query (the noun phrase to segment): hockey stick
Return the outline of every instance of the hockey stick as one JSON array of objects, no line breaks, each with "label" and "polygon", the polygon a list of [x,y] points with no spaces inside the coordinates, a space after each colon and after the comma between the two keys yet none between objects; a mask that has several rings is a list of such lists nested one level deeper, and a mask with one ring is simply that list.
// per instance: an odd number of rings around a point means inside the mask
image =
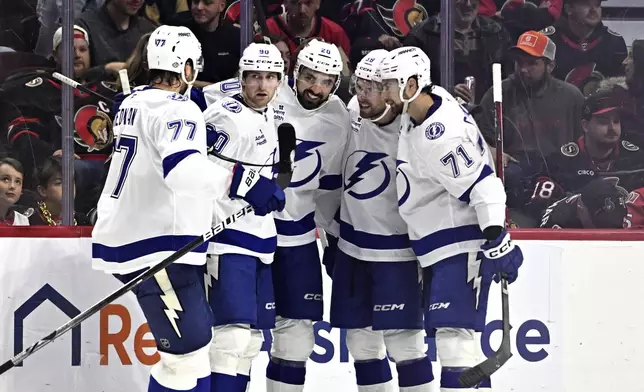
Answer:
[{"label": "hockey stick", "polygon": [[[503,273],[500,280],[501,286],[502,310],[503,336],[499,350],[495,352],[492,356],[479,364],[462,372],[459,379],[460,382],[464,387],[471,388],[475,387],[485,380],[489,378],[512,357],[510,332],[511,328],[509,317],[509,302],[508,281]],[[493,64],[493,94],[495,105],[496,154],[497,175],[503,182],[504,178],[503,149],[503,130],[502,89],[501,64]]]},{"label": "hockey stick", "polygon": [[[93,95],[112,106],[114,105],[113,99],[108,98],[92,90],[87,88],[80,83],[57,72],[52,73],[53,78],[78,90],[88,94]],[[218,153],[215,150],[207,152],[211,155],[228,162],[236,164],[241,164],[245,166],[256,167],[274,167],[279,164],[258,164],[246,162],[227,157]],[[127,71],[125,70],[118,71],[123,90],[123,94],[127,96],[131,93],[129,82],[127,78]],[[292,128],[294,128],[289,124],[281,124]],[[278,133],[279,135],[279,128]]]},{"label": "hockey stick", "polygon": [[[214,226],[206,233],[198,237],[168,257],[141,274],[92,306],[29,347],[0,365],[0,376],[22,362],[34,353],[55,340],[93,315],[97,313],[107,305],[121,297],[173,263],[226,229],[238,220],[253,212],[252,206],[248,205],[240,211]],[[280,138],[280,143],[279,147],[281,160],[282,168],[291,167],[286,160],[290,159],[291,153],[295,147],[295,133],[291,135],[284,131]],[[288,184],[292,173],[289,171],[278,174],[278,183],[284,183]],[[283,177],[280,182],[279,177]]]},{"label": "hockey stick", "polygon": [[267,25],[266,16],[263,9],[261,2],[261,0],[253,0],[254,5],[255,9],[257,22],[260,28],[262,36],[266,36],[270,33],[268,28]]}]

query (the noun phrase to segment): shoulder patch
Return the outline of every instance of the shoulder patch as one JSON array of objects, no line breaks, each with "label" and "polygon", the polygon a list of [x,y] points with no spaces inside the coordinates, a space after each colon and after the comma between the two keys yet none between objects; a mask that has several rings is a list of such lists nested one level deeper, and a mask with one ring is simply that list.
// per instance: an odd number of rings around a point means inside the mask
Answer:
[{"label": "shoulder patch", "polygon": [[171,93],[167,98],[171,100],[178,101],[187,101],[189,98],[186,96],[185,95],[176,93]]},{"label": "shoulder patch", "polygon": [[640,148],[636,145],[625,140],[622,140],[621,143],[624,149],[625,149],[628,151],[634,152],[639,150]]},{"label": "shoulder patch", "polygon": [[565,156],[569,157],[573,157],[577,156],[580,150],[578,145],[574,142],[570,142],[561,146],[561,153]]},{"label": "shoulder patch", "polygon": [[242,107],[240,103],[234,100],[227,100],[221,104],[227,110],[234,113],[239,113],[242,111]]},{"label": "shoulder patch", "polygon": [[111,84],[104,81],[102,81],[100,82],[103,87],[109,90],[114,92],[118,92],[118,89],[116,88],[112,85]]},{"label": "shoulder patch", "polygon": [[553,26],[549,26],[540,31],[543,33],[543,34],[548,36],[553,35],[556,31],[555,27]]},{"label": "shoulder patch", "polygon": [[43,79],[40,77],[38,77],[34,79],[26,83],[25,82],[25,86],[30,87],[35,87],[39,86],[43,83]]},{"label": "shoulder patch", "polygon": [[362,118],[361,117],[357,117],[357,118],[351,120],[351,127],[354,132],[359,132],[361,127],[362,122]]},{"label": "shoulder patch", "polygon": [[444,134],[445,130],[445,126],[441,123],[439,122],[435,122],[428,126],[425,131],[425,135],[427,139],[431,140],[435,140],[437,139]]},{"label": "shoulder patch", "polygon": [[621,37],[623,36],[619,33],[607,27],[607,32],[612,35],[614,36]]}]

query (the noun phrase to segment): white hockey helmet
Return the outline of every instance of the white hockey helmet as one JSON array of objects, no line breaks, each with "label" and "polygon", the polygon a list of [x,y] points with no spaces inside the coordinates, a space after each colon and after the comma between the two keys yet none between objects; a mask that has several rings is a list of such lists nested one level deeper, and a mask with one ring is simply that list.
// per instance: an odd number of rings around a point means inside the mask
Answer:
[{"label": "white hockey helmet", "polygon": [[354,75],[357,78],[378,82],[382,81],[380,74],[380,65],[390,52],[384,49],[377,49],[370,52],[357,64]]},{"label": "white hockey helmet", "polygon": [[336,76],[336,82],[331,94],[334,94],[340,84],[340,78],[343,68],[343,60],[338,48],[333,44],[317,40],[312,38],[307,44],[298,54],[294,70],[294,79],[297,80],[301,67],[303,66],[315,71],[334,76]]},{"label": "white hockey helmet", "polygon": [[[183,81],[190,86],[192,85],[197,78],[198,72],[203,70],[203,60],[201,48],[201,44],[190,30],[186,27],[182,27],[162,25],[155,29],[151,35],[147,45],[147,57],[148,65],[150,70],[162,70],[179,73]],[[190,59],[194,68],[194,75],[193,80],[187,81],[185,73],[185,65]]]},{"label": "white hockey helmet", "polygon": [[[408,104],[420,95],[422,89],[431,85],[430,70],[430,60],[426,54],[420,49],[416,47],[402,47],[391,51],[381,63],[379,68],[381,80],[383,81],[392,79],[396,80],[400,89],[399,93],[401,101]],[[418,84],[418,89],[412,98],[405,99],[403,95],[405,86],[411,77],[416,77]]]},{"label": "white hockey helmet", "polygon": [[274,72],[279,74],[281,80],[284,74],[284,62],[280,52],[274,45],[261,43],[252,43],[244,49],[242,56],[239,62],[239,69],[240,73],[248,71],[257,71]]}]

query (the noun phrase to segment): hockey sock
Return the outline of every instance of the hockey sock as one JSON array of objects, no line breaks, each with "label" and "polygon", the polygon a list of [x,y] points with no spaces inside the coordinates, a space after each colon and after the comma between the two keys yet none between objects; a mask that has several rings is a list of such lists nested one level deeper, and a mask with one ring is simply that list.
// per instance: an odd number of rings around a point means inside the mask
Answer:
[{"label": "hockey sock", "polygon": [[[201,380],[209,380],[210,377],[205,378],[199,380],[196,387],[188,389],[175,389],[163,386],[151,375],[150,378],[147,392],[210,392],[210,389],[200,389],[200,384]],[[209,382],[205,381],[209,386]]]},{"label": "hockey sock", "polygon": [[248,375],[240,374],[238,373],[236,377],[237,387],[238,388],[235,392],[246,392],[248,385],[250,381],[250,376]]},{"label": "hockey sock", "polygon": [[266,383],[267,392],[302,392],[304,388],[306,369],[306,362],[299,362],[282,360],[273,356],[269,362],[266,373],[267,380]]},{"label": "hockey sock", "polygon": [[236,375],[232,376],[227,374],[219,373],[212,373],[211,376],[210,388],[210,392],[239,392],[239,382]]},{"label": "hockey sock", "polygon": [[457,392],[480,391],[490,390],[491,386],[490,380],[484,380],[476,389],[472,388],[466,388],[462,387],[459,381],[459,378],[462,372],[468,368],[465,367],[443,367],[441,373],[441,381],[440,392]]},{"label": "hockey sock", "polygon": [[198,379],[196,388],[193,390],[196,392],[210,392],[211,390],[211,377],[209,374],[209,376],[202,378]]},{"label": "hockey sock", "polygon": [[427,392],[431,390],[430,383],[434,380],[431,362],[427,356],[423,358],[418,360],[404,362],[396,365],[398,374],[398,383],[400,388],[400,392]]},{"label": "hockey sock", "polygon": [[392,377],[391,370],[387,358],[380,359],[382,360],[364,361],[358,361],[353,364],[356,371],[356,379],[359,392],[388,392],[393,390],[391,383]]}]

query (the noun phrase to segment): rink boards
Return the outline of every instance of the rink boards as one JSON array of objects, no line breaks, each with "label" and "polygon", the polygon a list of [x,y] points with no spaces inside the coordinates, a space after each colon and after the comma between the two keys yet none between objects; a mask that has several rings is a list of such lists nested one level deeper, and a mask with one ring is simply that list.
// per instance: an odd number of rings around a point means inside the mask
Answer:
[{"label": "rink boards", "polygon": [[[526,257],[519,280],[510,287],[513,357],[493,378],[494,391],[551,392],[603,392],[607,390],[644,391],[636,377],[644,366],[644,336],[641,332],[643,319],[640,301],[644,296],[644,233],[599,231],[592,234],[563,231],[546,233],[531,231],[514,233]],[[77,229],[26,228],[0,231],[0,361],[4,361],[50,332],[118,287],[120,283],[114,278],[91,269],[89,231]],[[0,392],[24,391],[78,392],[92,391],[115,392],[144,391],[150,365],[158,360],[153,340],[131,293],[105,309],[74,330],[26,360],[25,364],[0,377]],[[356,391],[351,359],[343,340],[344,332],[330,328],[326,321],[316,323],[316,346],[309,365],[306,391]],[[492,287],[486,331],[481,337],[484,350],[489,353],[498,346],[500,339],[500,289],[496,284]],[[252,392],[264,392],[264,372],[268,357],[264,351],[256,361],[253,370]],[[427,339],[428,355],[436,360],[434,340]],[[330,281],[325,280],[326,295],[330,290]]]}]

